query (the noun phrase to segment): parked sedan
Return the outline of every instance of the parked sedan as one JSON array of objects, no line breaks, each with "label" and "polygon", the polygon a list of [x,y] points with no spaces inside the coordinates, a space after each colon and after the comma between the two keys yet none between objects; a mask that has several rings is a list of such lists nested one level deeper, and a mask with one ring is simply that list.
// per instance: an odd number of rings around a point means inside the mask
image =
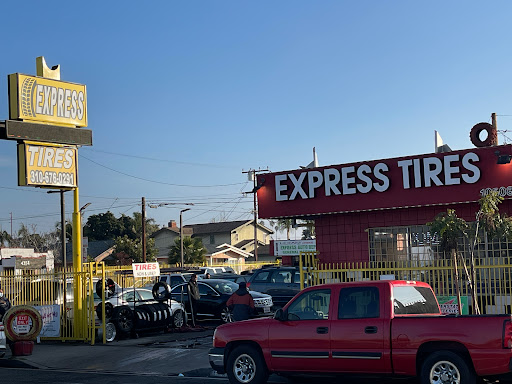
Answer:
[{"label": "parked sedan", "polygon": [[[198,282],[200,297],[196,311],[197,317],[208,318],[220,318],[224,323],[233,321],[231,314],[226,304],[231,295],[239,288],[239,285],[231,281],[220,279],[205,279]],[[267,294],[263,294],[259,292],[249,291],[254,300],[255,306],[257,312],[256,316],[271,316],[273,304],[272,297]],[[187,312],[190,312],[190,304],[188,296],[187,284],[181,284],[172,288],[171,293],[171,299],[184,303]]]}]

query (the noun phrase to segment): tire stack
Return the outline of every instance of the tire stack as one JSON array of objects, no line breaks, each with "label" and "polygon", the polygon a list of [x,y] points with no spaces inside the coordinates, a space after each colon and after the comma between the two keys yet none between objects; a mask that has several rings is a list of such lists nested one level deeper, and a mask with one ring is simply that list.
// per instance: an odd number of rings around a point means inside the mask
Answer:
[{"label": "tire stack", "polygon": [[[158,282],[153,286],[152,293],[156,303],[145,303],[136,305],[134,310],[133,306],[125,305],[115,307],[109,302],[105,303],[105,318],[107,325],[111,323],[115,326],[114,338],[116,333],[123,337],[128,336],[139,331],[154,330],[166,330],[178,326],[183,326],[184,311],[177,311],[181,321],[174,321],[172,311],[168,301],[170,298],[170,286],[164,282]],[[103,283],[99,281],[96,288],[99,296],[103,287]],[[96,309],[98,316],[101,320],[102,310],[101,304]],[[115,293],[110,291],[108,297],[112,296]],[[108,280],[106,285],[108,286]]]}]

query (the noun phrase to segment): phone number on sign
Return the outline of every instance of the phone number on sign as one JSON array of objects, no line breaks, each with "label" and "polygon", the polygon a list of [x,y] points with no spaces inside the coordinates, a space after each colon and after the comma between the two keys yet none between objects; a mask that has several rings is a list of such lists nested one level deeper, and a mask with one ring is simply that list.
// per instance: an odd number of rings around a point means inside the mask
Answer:
[{"label": "phone number on sign", "polygon": [[491,192],[491,191],[495,191],[498,192],[499,196],[503,197],[508,196],[512,196],[512,186],[507,186],[509,187],[503,187],[487,188],[480,190],[480,192],[481,196],[485,196]]},{"label": "phone number on sign", "polygon": [[45,171],[47,172],[40,171],[36,171],[32,170],[30,173],[30,182],[34,184],[64,185],[69,185],[74,186],[74,173],[58,172]]}]

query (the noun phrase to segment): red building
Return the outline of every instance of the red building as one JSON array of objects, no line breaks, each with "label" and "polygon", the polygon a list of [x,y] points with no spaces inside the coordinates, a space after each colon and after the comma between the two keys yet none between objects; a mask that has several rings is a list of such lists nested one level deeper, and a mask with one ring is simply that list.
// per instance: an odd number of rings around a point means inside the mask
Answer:
[{"label": "red building", "polygon": [[[439,212],[446,212],[447,208],[455,209],[457,216],[469,221],[475,221],[475,215],[479,208],[478,199],[492,189],[497,189],[506,200],[499,206],[500,212],[512,216],[512,163],[499,164],[498,159],[503,163],[503,159],[511,161],[512,145],[503,145],[379,160],[262,174],[258,176],[259,189],[257,193],[260,218],[294,218],[315,219],[317,249],[321,262],[354,262],[426,259],[433,257],[435,241],[426,223],[431,222]],[[500,247],[498,256],[510,252],[507,244]]]}]

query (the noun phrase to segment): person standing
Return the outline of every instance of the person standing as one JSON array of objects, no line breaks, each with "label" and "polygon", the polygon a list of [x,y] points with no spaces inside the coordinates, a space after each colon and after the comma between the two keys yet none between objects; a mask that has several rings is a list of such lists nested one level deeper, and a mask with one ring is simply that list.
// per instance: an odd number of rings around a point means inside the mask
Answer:
[{"label": "person standing", "polygon": [[188,293],[191,311],[191,317],[192,323],[195,328],[196,325],[196,312],[200,298],[199,288],[197,282],[197,275],[193,273],[188,283]]},{"label": "person standing", "polygon": [[248,291],[245,282],[240,282],[238,290],[234,292],[228,300],[226,305],[232,312],[234,322],[235,321],[248,320],[255,310],[254,300]]},{"label": "person standing", "polygon": [[7,310],[11,308],[11,304],[8,298],[5,296],[2,288],[0,288],[0,321],[1,321],[4,315],[7,311]]}]

